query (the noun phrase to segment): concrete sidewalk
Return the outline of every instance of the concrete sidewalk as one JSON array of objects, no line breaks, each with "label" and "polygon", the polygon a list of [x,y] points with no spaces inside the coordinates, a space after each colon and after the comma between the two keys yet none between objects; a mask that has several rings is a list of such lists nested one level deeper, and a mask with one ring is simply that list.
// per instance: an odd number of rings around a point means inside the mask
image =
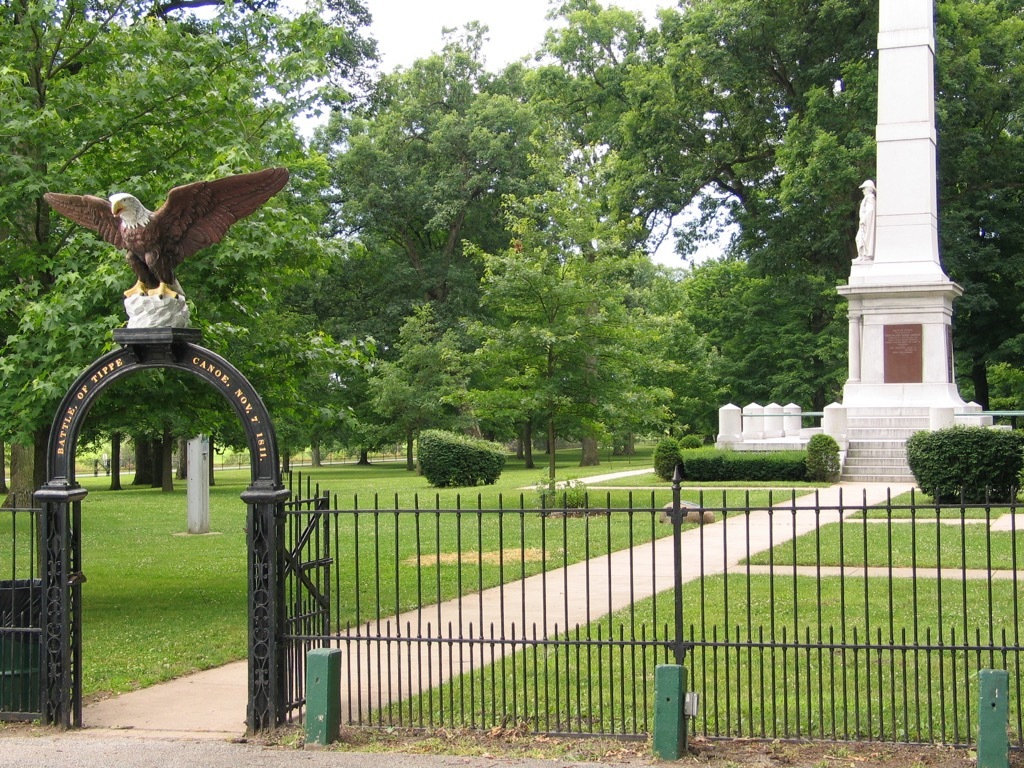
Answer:
[{"label": "concrete sidewalk", "polygon": [[[546,637],[593,621],[672,587],[673,540],[670,536],[633,547],[440,604],[426,606],[359,629],[366,638],[385,632],[387,637],[494,637],[495,644],[481,643],[476,655],[434,665],[428,685],[437,686],[473,667],[477,669],[501,658],[508,649],[497,637]],[[87,705],[82,716],[87,729],[123,730],[132,735],[220,739],[236,737],[244,733],[247,698],[247,662],[240,662]],[[723,572],[748,557],[839,519],[838,507],[880,503],[910,489],[910,485],[864,484],[839,484],[775,504],[774,513],[762,508],[683,533],[684,552],[702,551],[702,556],[685,558],[684,581]],[[349,648],[343,661],[342,678],[358,682],[358,700],[342,700],[342,719],[419,693],[428,686],[417,646],[402,639],[383,651],[367,642]],[[380,669],[402,669],[399,683],[374,687]],[[512,616],[503,606],[516,606]]]}]

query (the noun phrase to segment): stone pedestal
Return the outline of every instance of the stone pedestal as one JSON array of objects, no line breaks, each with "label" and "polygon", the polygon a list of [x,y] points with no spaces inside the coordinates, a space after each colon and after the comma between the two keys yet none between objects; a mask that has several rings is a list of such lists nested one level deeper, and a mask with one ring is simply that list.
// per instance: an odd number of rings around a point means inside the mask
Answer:
[{"label": "stone pedestal", "polygon": [[850,325],[849,376],[843,390],[843,406],[848,407],[950,407],[959,410],[965,405],[954,382],[951,323],[953,301],[962,294],[962,288],[948,279],[929,282],[906,282],[899,284],[851,284],[837,289],[848,299]]}]

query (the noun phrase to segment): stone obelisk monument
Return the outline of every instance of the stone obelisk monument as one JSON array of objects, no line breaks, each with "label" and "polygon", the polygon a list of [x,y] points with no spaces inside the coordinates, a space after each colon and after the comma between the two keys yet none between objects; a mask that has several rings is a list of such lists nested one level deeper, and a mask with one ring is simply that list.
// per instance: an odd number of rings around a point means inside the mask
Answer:
[{"label": "stone obelisk monument", "polygon": [[880,0],[877,154],[877,180],[864,182],[857,243],[859,253],[852,266],[848,284],[837,289],[849,302],[849,375],[843,391],[843,403],[826,409],[826,428],[846,449],[843,471],[844,480],[893,482],[914,481],[906,460],[905,442],[915,431],[991,421],[978,413],[981,407],[963,402],[954,381],[951,323],[953,303],[963,289],[944,274],[939,257],[935,108],[935,45],[933,0]]},{"label": "stone obelisk monument", "polygon": [[951,324],[953,302],[963,291],[945,275],[939,259],[935,111],[935,45],[933,0],[880,0],[877,154],[876,183],[865,182],[858,243],[859,255],[852,265],[849,283],[838,290],[849,302],[849,376],[844,388],[842,405],[848,409],[873,409],[881,415],[899,415],[899,409],[935,408],[961,410],[965,404],[958,393],[953,376]]}]

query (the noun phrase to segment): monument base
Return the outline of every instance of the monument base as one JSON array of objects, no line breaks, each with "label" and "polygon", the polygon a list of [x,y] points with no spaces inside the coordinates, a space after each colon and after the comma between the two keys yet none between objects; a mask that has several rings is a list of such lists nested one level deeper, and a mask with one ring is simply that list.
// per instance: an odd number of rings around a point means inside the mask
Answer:
[{"label": "monument base", "polygon": [[964,409],[967,405],[960,395],[954,383],[939,383],[897,384],[853,382],[848,381],[843,388],[842,407],[850,408],[889,410],[903,408],[951,408],[958,412]]}]

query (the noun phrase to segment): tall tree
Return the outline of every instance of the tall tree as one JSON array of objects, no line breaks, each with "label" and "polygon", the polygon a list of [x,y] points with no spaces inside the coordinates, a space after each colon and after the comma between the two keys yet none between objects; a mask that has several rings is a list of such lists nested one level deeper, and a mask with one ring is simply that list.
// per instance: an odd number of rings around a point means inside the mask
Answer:
[{"label": "tall tree", "polygon": [[358,239],[395,278],[387,299],[409,305],[426,301],[435,302],[438,321],[451,328],[460,317],[475,313],[479,267],[464,255],[463,242],[468,240],[488,249],[507,243],[499,215],[502,194],[522,193],[530,179],[528,157],[536,120],[525,98],[521,67],[513,67],[498,76],[485,71],[480,52],[485,29],[471,24],[461,38],[450,38],[442,51],[381,79],[366,110],[336,115],[321,136],[333,160],[332,177],[335,230]]},{"label": "tall tree", "polygon": [[[312,106],[321,95],[317,80],[334,93],[338,73],[357,66],[372,49],[357,33],[368,18],[356,0],[332,0],[326,20],[316,8],[289,18],[267,11],[251,12],[245,4],[198,3],[214,7],[213,19],[202,20],[192,14],[197,3],[164,3],[139,0],[113,4],[92,0],[77,4],[14,0],[0,8],[0,114],[0,287],[0,373],[6,385],[0,393],[1,433],[17,446],[11,481],[16,491],[31,492],[42,482],[42,456],[51,412],[78,371],[101,351],[121,313],[112,299],[125,279],[119,256],[76,229],[53,219],[40,197],[46,189],[104,195],[127,187],[140,198],[155,203],[177,182],[265,165],[270,158],[297,157],[301,147],[288,118]],[[219,247],[182,276],[192,300],[207,300],[212,321],[217,319],[216,305],[234,308],[240,299],[261,294],[267,285],[258,276],[284,248],[266,227],[258,248]],[[289,217],[289,227],[302,228],[298,217]]]},{"label": "tall tree", "polygon": [[976,2],[947,0],[938,3],[938,87],[940,230],[942,260],[950,277],[965,288],[955,307],[954,341],[966,380],[963,392],[986,407],[990,405],[988,374],[990,366],[1000,361],[1020,364],[1024,326],[1019,309],[1024,283],[1024,225],[1020,213],[1024,204],[1024,189],[1019,181],[1024,173],[1024,127],[1019,106],[1024,83],[1024,27],[1019,3],[991,0]]},{"label": "tall tree", "polygon": [[[554,445],[557,436],[573,437],[597,446],[597,439],[609,437],[619,425],[661,424],[666,416],[663,405],[671,393],[648,383],[647,373],[657,368],[658,339],[643,312],[632,311],[627,301],[632,279],[644,257],[630,249],[630,229],[597,216],[597,197],[573,175],[550,185],[553,191],[508,203],[509,226],[516,239],[500,253],[480,253],[484,263],[483,298],[493,317],[491,323],[476,329],[484,340],[479,354],[491,370],[492,392],[475,392],[476,402],[490,404],[503,400],[511,417],[522,424],[539,418],[546,430],[549,448],[549,480],[555,480]],[[557,162],[537,172],[554,180],[559,169]],[[596,450],[588,453],[585,442],[582,463],[596,463]]]},{"label": "tall tree", "polygon": [[390,424],[392,436],[405,441],[407,469],[414,472],[414,442],[420,432],[428,428],[452,428],[460,423],[459,403],[465,386],[465,365],[453,330],[443,331],[435,319],[432,304],[423,304],[404,323],[396,347],[397,359],[378,363],[371,381],[371,390],[374,408]]}]

